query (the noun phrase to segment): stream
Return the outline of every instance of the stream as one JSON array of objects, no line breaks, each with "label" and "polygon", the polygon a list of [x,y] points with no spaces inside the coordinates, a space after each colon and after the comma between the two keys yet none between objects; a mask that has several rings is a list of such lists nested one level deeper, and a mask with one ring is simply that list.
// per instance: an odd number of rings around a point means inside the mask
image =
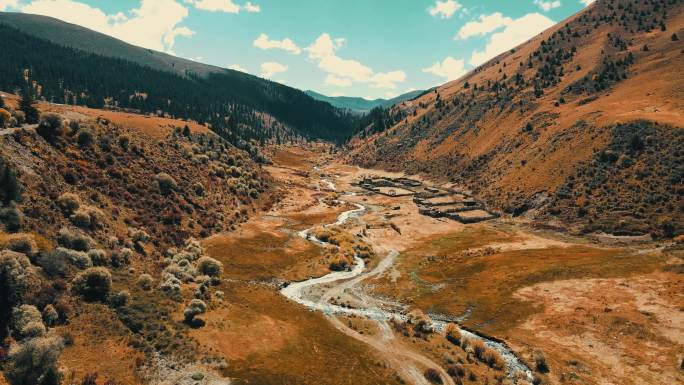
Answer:
[{"label": "stream", "polygon": [[[379,307],[368,303],[366,308],[351,308],[333,304],[329,302],[333,292],[341,293],[368,278],[380,274],[391,266],[399,252],[392,251],[373,269],[367,272],[364,260],[356,256],[354,259],[355,263],[350,270],[333,272],[321,277],[291,283],[281,289],[280,293],[289,299],[315,311],[319,311],[328,316],[343,315],[362,317],[377,321],[381,327],[388,321],[392,319],[408,321],[407,315],[402,313],[383,310]],[[503,343],[497,342],[460,328],[461,334],[466,338],[473,340],[481,340],[489,347],[497,351],[505,362],[508,376],[515,379],[518,373],[522,373],[525,378],[531,382],[533,378],[531,370]],[[354,202],[355,208],[341,213],[337,218],[336,222],[324,226],[338,226],[362,215],[368,209],[363,205]],[[330,244],[315,237],[312,233],[313,228],[299,231],[297,235],[322,247]],[[435,331],[443,333],[450,322],[438,321],[432,321],[432,325]],[[341,282],[334,287],[322,290],[323,295],[316,295],[315,288],[331,284],[336,282]],[[323,182],[328,185],[331,190],[335,191],[335,185],[327,179]],[[370,297],[363,295],[364,299],[370,299]],[[372,302],[379,302],[373,298]]]}]

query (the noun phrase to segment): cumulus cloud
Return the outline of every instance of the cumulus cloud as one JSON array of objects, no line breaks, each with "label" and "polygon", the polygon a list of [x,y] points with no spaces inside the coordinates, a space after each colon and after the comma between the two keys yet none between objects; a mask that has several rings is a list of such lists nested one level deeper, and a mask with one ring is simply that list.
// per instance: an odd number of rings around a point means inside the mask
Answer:
[{"label": "cumulus cloud", "polygon": [[296,45],[291,39],[287,38],[280,40],[271,40],[264,32],[252,43],[256,47],[264,50],[273,49],[280,49],[296,55],[301,54],[301,48]]},{"label": "cumulus cloud", "polygon": [[513,23],[513,19],[502,15],[500,12],[496,12],[489,15],[480,15],[479,20],[468,22],[461,27],[456,36],[455,39],[463,40],[475,36],[480,36],[488,34]]},{"label": "cumulus cloud", "polygon": [[288,70],[288,66],[281,64],[277,62],[266,62],[261,64],[262,76],[266,78],[272,78],[273,75],[284,72]]},{"label": "cumulus cloud", "polygon": [[243,10],[249,13],[257,13],[261,11],[261,9],[259,5],[247,1],[244,6],[237,5],[233,0],[183,0],[188,4],[192,4],[196,8],[202,10],[213,12],[238,13]]},{"label": "cumulus cloud", "polygon": [[35,0],[20,8],[22,12],[54,17],[75,24],[112,36],[132,44],[155,50],[172,53],[176,38],[180,36],[187,37],[191,36],[195,33],[188,28],[179,25],[188,15],[187,9],[174,0],[141,0],[139,8],[132,9],[126,14],[120,13],[109,15],[98,8],[73,0]]},{"label": "cumulus cloud", "polygon": [[462,5],[456,1],[452,0],[447,0],[443,1],[437,0],[434,5],[428,8],[428,12],[434,17],[438,17],[443,19],[447,19],[452,17],[454,13],[462,7]]},{"label": "cumulus cloud", "polygon": [[465,62],[461,59],[456,59],[448,55],[442,62],[435,62],[429,67],[422,69],[422,71],[426,73],[430,73],[440,77],[446,78],[447,81],[455,80],[459,78],[464,75],[467,71],[465,67]]},{"label": "cumulus cloud", "polygon": [[236,4],[231,0],[185,0],[186,3],[194,5],[197,9],[213,12],[238,13],[240,10],[240,6]]},{"label": "cumulus cloud", "polygon": [[555,24],[555,22],[547,17],[538,13],[530,13],[519,18],[506,22],[504,29],[499,32],[492,33],[483,51],[477,51],[473,52],[469,63],[474,66],[480,65],[492,58],[526,41]]},{"label": "cumulus cloud", "polygon": [[0,11],[4,11],[10,9],[16,9],[18,6],[18,0],[0,0]]},{"label": "cumulus cloud", "polygon": [[342,58],[337,55],[337,51],[345,45],[346,40],[341,38],[333,39],[328,33],[323,33],[309,46],[303,49],[307,52],[310,61],[317,63],[318,67],[330,75],[326,79],[326,84],[333,84],[345,86],[349,86],[354,82],[367,83],[376,88],[387,88],[392,89],[396,88],[396,83],[405,81],[407,75],[402,71],[393,71],[385,73],[381,72],[377,73],[371,68],[356,60]]},{"label": "cumulus cloud", "polygon": [[243,7],[244,10],[249,13],[259,13],[261,10],[260,6],[247,1]]},{"label": "cumulus cloud", "polygon": [[245,73],[248,73],[248,70],[247,70],[239,65],[240,64],[233,64],[228,67],[228,68],[233,70],[238,71]]},{"label": "cumulus cloud", "polygon": [[[540,7],[543,11],[548,12],[549,10],[557,8],[561,6],[561,1],[559,0],[534,0],[534,4],[535,4]],[[584,0],[582,1],[586,1],[588,0]]]}]

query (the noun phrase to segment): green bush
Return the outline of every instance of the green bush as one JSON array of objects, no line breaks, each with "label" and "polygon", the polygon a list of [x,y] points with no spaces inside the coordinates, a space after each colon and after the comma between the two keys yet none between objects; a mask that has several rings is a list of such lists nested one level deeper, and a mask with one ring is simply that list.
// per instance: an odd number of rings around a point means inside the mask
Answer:
[{"label": "green bush", "polygon": [[55,143],[58,137],[62,134],[63,126],[63,121],[61,116],[57,114],[53,113],[45,113],[40,116],[39,123],[37,129],[37,133],[50,143]]},{"label": "green bush", "polygon": [[58,359],[63,347],[63,341],[58,336],[45,336],[47,337],[33,338],[13,345],[9,352],[7,364],[4,373],[10,385],[59,385],[60,381],[60,376],[58,368]]},{"label": "green bush", "polygon": [[72,290],[77,294],[83,296],[86,300],[93,301],[105,301],[111,289],[112,281],[111,273],[105,267],[91,267],[77,275],[72,282]]},{"label": "green bush", "polygon": [[200,314],[204,314],[207,310],[207,306],[205,302],[201,300],[197,299],[193,299],[184,311],[184,319],[187,324],[193,327],[200,327],[204,325],[204,321],[203,321],[194,317]]},{"label": "green bush", "polygon": [[66,248],[72,249],[74,250],[87,252],[93,247],[94,241],[88,236],[78,231],[74,231],[67,228],[61,228],[58,233],[57,238],[58,243]]},{"label": "green bush", "polygon": [[223,266],[221,262],[215,259],[210,257],[204,256],[199,259],[197,263],[197,269],[200,274],[210,276],[208,277],[220,278],[223,271]]},{"label": "green bush", "polygon": [[22,340],[28,338],[33,338],[43,336],[46,331],[45,325],[43,324],[41,312],[34,306],[25,304],[13,309],[13,337],[17,340]]},{"label": "green bush", "polygon": [[76,137],[77,143],[82,147],[87,147],[91,146],[94,140],[94,135],[90,129],[86,127],[80,129],[77,134]]},{"label": "green bush", "polygon": [[4,340],[7,334],[10,321],[10,316],[13,308],[23,302],[30,288],[30,284],[32,277],[32,273],[30,261],[26,255],[8,250],[4,250],[0,252],[0,341]]},{"label": "green bush", "polygon": [[158,187],[161,193],[165,195],[169,194],[174,191],[177,187],[177,183],[176,183],[175,179],[168,174],[163,172],[155,175],[155,180],[157,181]]}]

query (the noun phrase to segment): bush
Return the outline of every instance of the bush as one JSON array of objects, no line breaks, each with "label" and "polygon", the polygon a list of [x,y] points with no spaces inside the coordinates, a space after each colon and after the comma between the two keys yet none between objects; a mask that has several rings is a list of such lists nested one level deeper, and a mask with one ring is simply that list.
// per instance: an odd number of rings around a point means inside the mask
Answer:
[{"label": "bush", "polygon": [[549,367],[545,358],[545,356],[542,351],[535,351],[534,356],[535,364],[535,368],[537,372],[542,373],[548,373],[549,371]]},{"label": "bush", "polygon": [[74,225],[80,228],[89,228],[91,225],[91,219],[90,215],[88,211],[84,209],[79,209],[70,216],[69,219]]},{"label": "bush", "polygon": [[62,134],[63,122],[62,118],[60,115],[53,113],[43,113],[40,117],[39,123],[37,129],[37,133],[50,143],[55,143],[57,138]]},{"label": "bush", "polygon": [[42,316],[39,310],[34,306],[25,304],[13,309],[13,337],[17,340],[22,340],[28,338],[33,338],[42,336],[45,334],[46,330],[42,320]]},{"label": "bush", "polygon": [[88,251],[88,256],[92,262],[93,266],[104,266],[108,264],[108,260],[106,251],[101,249],[92,249]]},{"label": "bush", "polygon": [[77,231],[74,231],[67,228],[61,228],[58,233],[57,238],[59,244],[67,248],[79,251],[83,251],[87,252],[91,249],[94,242],[91,238],[84,234]]},{"label": "bush", "polygon": [[25,123],[26,121],[26,116],[24,112],[20,110],[14,110],[12,114],[16,124],[19,126]]},{"label": "bush", "polygon": [[150,238],[149,234],[148,234],[143,230],[139,229],[135,229],[128,232],[134,242],[148,242]]},{"label": "bush", "polygon": [[91,146],[94,140],[94,135],[90,129],[86,127],[80,129],[77,134],[76,137],[77,143],[82,147],[87,147]]},{"label": "bush", "polygon": [[4,128],[10,125],[12,116],[11,115],[8,111],[3,108],[0,108],[0,128]]},{"label": "bush", "polygon": [[213,258],[205,256],[200,258],[197,263],[197,269],[199,274],[208,276],[216,278],[220,278],[223,271],[223,267],[222,263]]},{"label": "bush", "polygon": [[441,376],[437,370],[433,368],[429,368],[424,372],[424,376],[430,383],[435,384],[443,384],[443,380],[442,380]]},{"label": "bush", "polygon": [[188,306],[184,309],[184,319],[187,324],[193,327],[200,327],[204,325],[204,321],[195,318],[197,315],[205,313],[207,309],[207,305],[204,301],[197,299],[193,299]]},{"label": "bush", "polygon": [[124,151],[128,151],[130,144],[130,139],[128,136],[124,135],[123,135],[118,138],[118,143],[122,150],[123,149]]},{"label": "bush", "polygon": [[148,274],[142,274],[138,277],[137,284],[141,289],[148,291],[146,290],[151,290],[152,286],[154,282],[153,278]]},{"label": "bush", "polygon": [[112,282],[111,273],[105,267],[91,267],[77,275],[72,282],[72,290],[77,294],[83,296],[86,300],[93,301],[102,301],[106,299],[111,289]]},{"label": "bush", "polygon": [[460,346],[462,338],[462,335],[459,329],[455,326],[451,324],[447,327],[446,334],[446,339],[455,345]]},{"label": "bush", "polygon": [[23,227],[24,217],[22,212],[18,208],[14,202],[10,202],[10,204],[4,208],[0,208],[0,221],[5,225],[5,229],[10,232],[14,232],[19,231]]},{"label": "bush", "polygon": [[126,305],[130,299],[130,292],[126,290],[122,290],[112,296],[110,302],[113,307],[117,308],[122,307]]},{"label": "bush", "polygon": [[157,181],[158,187],[161,193],[165,195],[169,194],[177,188],[177,184],[174,178],[168,174],[163,172],[155,175],[155,180]]},{"label": "bush", "polygon": [[121,267],[129,264],[130,260],[134,254],[132,250],[128,248],[121,248],[121,249],[112,253],[111,258],[111,262],[112,266],[117,267]]},{"label": "bush", "polygon": [[59,319],[59,315],[58,313],[52,304],[48,304],[43,310],[42,315],[43,322],[44,322],[46,326],[51,327],[55,326],[58,323]]},{"label": "bush", "polygon": [[31,258],[38,254],[38,247],[33,236],[28,234],[20,234],[12,236],[7,243],[7,248],[13,251],[25,254]]},{"label": "bush", "polygon": [[32,276],[31,264],[28,258],[23,254],[7,250],[4,250],[0,252],[0,341],[4,340],[7,335],[11,312],[13,308],[23,302],[29,290]]},{"label": "bush", "polygon": [[57,202],[61,210],[66,214],[70,214],[79,209],[81,203],[80,198],[77,194],[71,193],[63,193],[58,197]]},{"label": "bush", "polygon": [[57,247],[52,254],[52,257],[56,259],[66,260],[66,261],[80,269],[85,269],[93,266],[92,260],[86,252],[80,251],[75,250],[62,247]]},{"label": "bush", "polygon": [[25,385],[29,384],[44,385],[58,385],[60,382],[60,376],[58,368],[58,359],[63,347],[63,343],[60,337],[54,336],[45,336],[47,337],[33,338],[13,345],[9,352],[8,361],[5,371],[5,376],[10,385]]}]

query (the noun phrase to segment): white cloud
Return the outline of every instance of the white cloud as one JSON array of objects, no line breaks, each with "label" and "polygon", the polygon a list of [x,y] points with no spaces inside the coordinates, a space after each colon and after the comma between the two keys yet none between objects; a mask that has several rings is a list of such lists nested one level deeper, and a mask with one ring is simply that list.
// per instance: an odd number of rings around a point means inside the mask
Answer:
[{"label": "white cloud", "polygon": [[384,96],[387,99],[392,99],[398,96],[399,96],[399,94],[395,92],[389,91],[385,93]]},{"label": "white cloud", "polygon": [[192,4],[196,8],[202,10],[213,12],[238,13],[243,10],[249,13],[258,13],[262,10],[259,5],[251,3],[250,1],[246,2],[244,6],[240,6],[231,0],[183,0],[188,4]]},{"label": "white cloud", "polygon": [[489,15],[480,15],[479,21],[472,21],[468,22],[461,27],[456,36],[455,39],[459,39],[463,40],[475,36],[480,36],[488,34],[513,23],[513,19],[502,15],[499,11]]},{"label": "white cloud", "polygon": [[474,51],[469,62],[473,66],[481,65],[490,59],[526,41],[555,24],[555,22],[547,17],[538,13],[531,13],[506,23],[506,28],[499,32],[494,33],[491,35],[487,44],[483,51]]},{"label": "white cloud", "polygon": [[284,50],[290,53],[297,55],[301,53],[301,49],[290,39],[286,38],[282,40],[270,40],[267,34],[262,33],[252,44],[256,47],[264,50],[273,49],[279,49]]},{"label": "white cloud", "polygon": [[588,6],[595,2],[595,0],[580,0],[580,2],[586,6]]},{"label": "white cloud", "polygon": [[318,67],[333,77],[328,76],[326,79],[326,84],[331,84],[335,83],[349,86],[353,82],[366,83],[370,83],[372,87],[381,88],[396,88],[396,83],[405,81],[407,75],[402,71],[393,71],[386,73],[377,73],[371,68],[356,60],[350,59],[345,59],[338,56],[336,52],[345,45],[346,40],[341,38],[333,39],[328,33],[323,33],[309,46],[304,49],[308,54],[308,59],[318,64]]},{"label": "white cloud", "polygon": [[214,12],[239,13],[240,7],[231,0],[185,0],[186,3],[193,4],[197,9]]},{"label": "white cloud", "polygon": [[338,77],[333,74],[328,74],[326,77],[324,84],[329,85],[341,87],[349,87],[352,85],[352,81],[350,79],[346,78],[342,78]]},{"label": "white cloud", "polygon": [[180,36],[189,37],[195,33],[186,27],[178,26],[188,15],[187,9],[174,0],[141,0],[139,8],[128,11],[128,15],[121,13],[108,15],[99,9],[77,1],[69,0],[35,0],[20,8],[22,12],[50,16],[94,30],[142,47],[172,53],[176,37]]},{"label": "white cloud", "polygon": [[261,10],[260,6],[247,1],[243,7],[244,10],[249,13],[259,13]]},{"label": "white cloud", "polygon": [[463,6],[456,1],[452,0],[447,0],[443,1],[437,0],[434,5],[428,8],[428,12],[434,17],[439,17],[443,19],[447,19],[451,17],[458,10]]},{"label": "white cloud", "polygon": [[248,73],[248,70],[247,70],[239,65],[240,64],[233,64],[228,67],[228,68],[234,70],[246,73]]},{"label": "white cloud", "polygon": [[448,55],[442,62],[435,62],[429,67],[422,69],[423,72],[433,74],[437,76],[445,78],[449,81],[455,80],[467,73],[464,60],[460,59],[456,59]]},{"label": "white cloud", "polygon": [[534,4],[538,5],[543,11],[548,12],[549,10],[557,8],[561,6],[561,1],[559,0],[534,0]]},{"label": "white cloud", "polygon": [[12,9],[16,9],[18,6],[18,0],[0,0],[0,11],[4,11],[11,8]]},{"label": "white cloud", "polygon": [[277,62],[266,62],[261,64],[262,76],[266,78],[270,78],[275,74],[284,72],[288,70],[288,66],[281,64]]}]

